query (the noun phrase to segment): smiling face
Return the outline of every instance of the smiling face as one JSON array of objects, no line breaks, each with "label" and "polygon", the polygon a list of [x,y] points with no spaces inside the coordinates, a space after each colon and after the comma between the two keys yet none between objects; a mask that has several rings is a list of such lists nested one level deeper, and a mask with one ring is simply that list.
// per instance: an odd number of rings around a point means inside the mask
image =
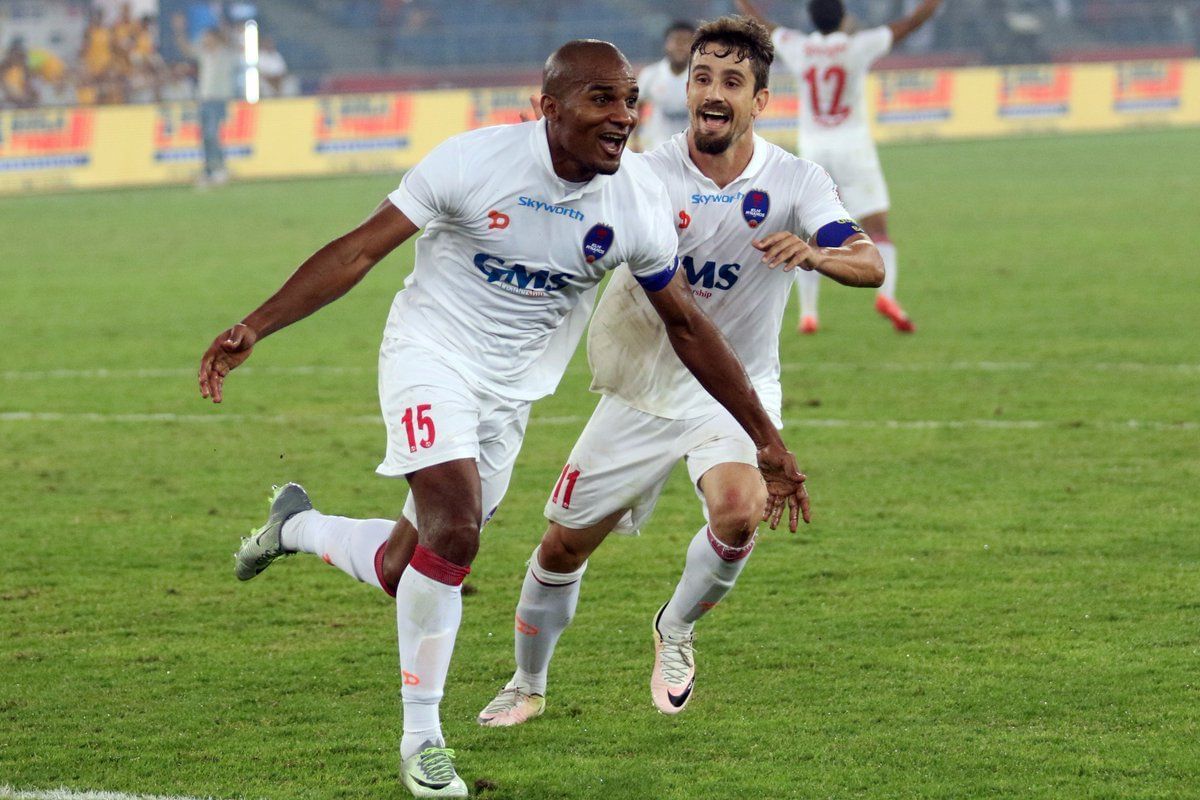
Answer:
[{"label": "smiling face", "polygon": [[714,44],[701,48],[693,54],[690,67],[688,87],[688,104],[695,147],[701,152],[711,154],[723,153],[750,130],[754,119],[761,113],[770,94],[766,88],[755,91],[755,79],[749,58],[738,60],[736,51]]},{"label": "smiling face", "polygon": [[628,139],[636,125],[637,83],[629,64],[615,47],[598,42],[566,54],[567,61],[554,81],[547,80],[542,101],[542,110],[546,120],[552,159],[556,173],[565,180],[585,181],[597,174],[612,174],[617,171]]}]

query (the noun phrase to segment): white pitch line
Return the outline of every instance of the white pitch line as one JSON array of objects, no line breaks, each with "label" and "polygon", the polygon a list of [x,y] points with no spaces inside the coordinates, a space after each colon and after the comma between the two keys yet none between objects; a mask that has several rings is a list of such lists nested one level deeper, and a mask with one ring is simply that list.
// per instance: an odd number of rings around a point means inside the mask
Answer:
[{"label": "white pitch line", "polygon": [[197,798],[184,796],[139,795],[116,792],[100,791],[77,791],[65,788],[61,788],[49,790],[18,790],[6,785],[0,785],[0,800],[201,800]]},{"label": "white pitch line", "polygon": [[[780,369],[785,372],[844,372],[848,371],[915,372],[1026,372],[1040,370],[1107,372],[1154,372],[1200,374],[1200,364],[1186,363],[1111,362],[1075,363],[1009,361],[903,362],[884,362],[866,363],[814,361],[810,362],[783,362]],[[163,368],[112,369],[106,368],[82,369],[12,370],[0,372],[0,380],[14,381],[65,380],[108,380],[195,377],[195,367]],[[376,367],[343,367],[316,365],[294,366],[246,366],[237,370],[240,375],[260,374],[267,375],[375,375]],[[582,372],[581,367],[571,372]]]},{"label": "white pitch line", "polygon": [[[786,421],[785,428],[931,430],[1019,430],[1076,429],[1118,431],[1200,431],[1200,421],[1169,422],[1154,420],[1030,420],[1008,419],[918,420],[862,420],[831,418],[799,418]],[[0,413],[0,422],[77,422],[111,424],[179,423],[200,424],[240,423],[294,425],[315,424],[340,424],[382,426],[382,418],[377,415],[263,415],[216,412],[208,414],[142,413],[109,414],[90,412],[43,412],[14,411]],[[535,427],[549,427],[582,425],[589,418],[582,415],[534,417],[529,424]]]}]

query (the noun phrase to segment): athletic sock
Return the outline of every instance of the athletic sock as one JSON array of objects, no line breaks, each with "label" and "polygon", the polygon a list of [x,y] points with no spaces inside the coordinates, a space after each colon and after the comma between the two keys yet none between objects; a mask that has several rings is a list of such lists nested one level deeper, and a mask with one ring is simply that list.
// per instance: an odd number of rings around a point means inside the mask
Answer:
[{"label": "athletic sock", "polygon": [[587,567],[586,562],[575,572],[564,574],[550,572],[539,564],[540,545],[532,554],[523,584],[515,620],[515,656],[517,667],[512,684],[531,694],[545,695],[548,669],[556,643],[572,619],[576,609],[582,577]]},{"label": "athletic sock", "polygon": [[799,300],[801,318],[807,317],[818,318],[818,302],[821,274],[816,271],[798,270],[796,280],[797,295]]},{"label": "athletic sock", "polygon": [[382,588],[377,559],[383,546],[388,540],[395,524],[393,520],[377,519],[355,519],[326,515],[313,509],[294,515],[284,523],[281,533],[281,542],[286,550],[314,554],[363,583]]},{"label": "athletic sock", "polygon": [[890,300],[895,300],[896,285],[898,276],[897,255],[896,247],[888,240],[876,241],[877,247],[883,259],[885,271],[885,277],[882,285],[878,290],[878,294]]},{"label": "athletic sock", "polygon": [[402,678],[403,730],[401,758],[409,758],[431,743],[435,746],[445,746],[440,724],[439,707],[462,613],[461,584],[470,568],[454,564],[418,544],[397,586],[396,599],[399,660]]},{"label": "athletic sock", "polygon": [[715,537],[706,524],[692,539],[687,552],[685,568],[673,596],[663,611],[658,623],[659,633],[671,636],[686,636],[691,634],[695,622],[717,604],[730,590],[741,572],[754,545],[754,538],[743,547],[735,548],[723,543]]}]

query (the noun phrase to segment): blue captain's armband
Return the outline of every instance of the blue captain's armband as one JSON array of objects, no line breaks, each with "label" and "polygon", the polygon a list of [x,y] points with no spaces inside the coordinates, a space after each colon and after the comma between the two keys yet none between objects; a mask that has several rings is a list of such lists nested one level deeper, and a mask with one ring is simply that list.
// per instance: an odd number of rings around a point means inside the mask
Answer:
[{"label": "blue captain's armband", "polygon": [[678,266],[678,257],[673,262],[673,263],[659,272],[649,276],[634,276],[641,286],[648,292],[656,292],[661,290],[668,285],[676,273]]},{"label": "blue captain's armband", "polygon": [[817,231],[815,238],[817,245],[821,247],[839,247],[849,238],[855,235],[864,234],[864,230],[853,219],[842,219],[826,224]]}]

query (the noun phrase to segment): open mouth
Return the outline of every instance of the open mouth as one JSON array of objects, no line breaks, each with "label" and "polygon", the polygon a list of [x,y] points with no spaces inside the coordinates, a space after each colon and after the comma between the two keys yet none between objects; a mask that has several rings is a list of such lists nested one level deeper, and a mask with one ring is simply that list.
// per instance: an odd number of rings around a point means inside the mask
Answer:
[{"label": "open mouth", "polygon": [[727,111],[710,109],[700,112],[699,119],[701,126],[703,132],[718,132],[723,130],[731,123],[731,116]]},{"label": "open mouth", "polygon": [[618,157],[621,153],[626,142],[627,136],[615,133],[602,133],[599,138],[601,148],[605,153],[611,157]]}]

